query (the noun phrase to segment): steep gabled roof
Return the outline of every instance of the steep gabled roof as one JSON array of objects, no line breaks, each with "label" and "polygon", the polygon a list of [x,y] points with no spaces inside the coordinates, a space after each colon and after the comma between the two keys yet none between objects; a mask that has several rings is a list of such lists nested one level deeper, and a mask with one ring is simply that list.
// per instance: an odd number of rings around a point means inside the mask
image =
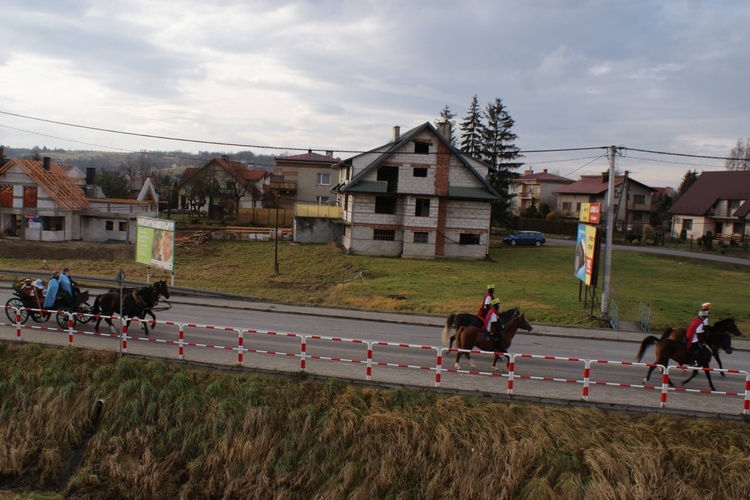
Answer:
[{"label": "steep gabled roof", "polygon": [[571,184],[575,182],[574,180],[561,176],[555,174],[549,173],[545,170],[541,172],[532,173],[528,173],[523,175],[519,177],[518,181],[529,180],[535,180],[540,182],[544,182],[566,184]]},{"label": "steep gabled roof", "polygon": [[47,193],[52,200],[61,208],[71,210],[89,209],[88,201],[82,188],[65,173],[70,169],[72,165],[50,162],[49,170],[45,170],[43,161],[37,160],[28,160],[12,159],[0,168],[0,176],[5,175],[12,166],[17,166],[28,176],[30,180]]},{"label": "steep gabled roof", "polygon": [[[580,180],[563,187],[554,192],[561,194],[573,194],[600,195],[607,192],[608,186],[608,181],[601,175],[587,175],[581,176]],[[637,181],[630,176],[627,183],[630,185],[636,184],[650,190],[650,187]],[[616,176],[614,184],[616,188],[623,185],[625,176]]]},{"label": "steep gabled roof", "polygon": [[[388,159],[399,152],[407,144],[426,129],[431,131],[439,141],[443,142],[456,158],[485,186],[470,197],[466,189],[461,191],[463,198],[484,198],[488,197],[492,200],[499,200],[500,196],[476,169],[472,165],[483,165],[477,160],[454,147],[444,138],[430,122],[426,122],[406,132],[397,139],[365,153],[360,154],[348,159],[343,163],[350,164],[357,158],[372,156],[373,160],[350,180],[340,191],[347,192],[363,191],[372,192],[379,192],[380,188],[374,188],[370,185],[375,181],[366,181],[365,178],[374,170],[381,166]],[[489,170],[494,170],[488,166],[484,165]],[[449,195],[452,193],[449,187]]]},{"label": "steep gabled roof", "polygon": [[750,171],[717,171],[715,172],[703,172],[687,191],[681,195],[668,211],[673,214],[703,216],[720,200],[746,200],[737,212],[746,214],[748,202],[750,198]]}]

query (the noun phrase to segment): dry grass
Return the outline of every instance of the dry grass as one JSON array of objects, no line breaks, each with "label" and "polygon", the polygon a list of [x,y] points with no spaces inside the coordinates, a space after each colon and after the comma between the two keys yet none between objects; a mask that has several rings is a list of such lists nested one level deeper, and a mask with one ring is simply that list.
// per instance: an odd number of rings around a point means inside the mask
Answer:
[{"label": "dry grass", "polygon": [[80,498],[118,497],[307,498],[696,498],[744,498],[750,494],[750,434],[743,422],[613,413],[592,409],[510,403],[402,389],[386,390],[348,385],[334,379],[326,381],[227,374],[70,349],[0,345],[0,475],[7,483],[44,489],[54,485],[70,454],[88,434],[92,407],[99,396],[106,399],[101,421],[86,449],[81,466],[68,482],[65,494]]}]

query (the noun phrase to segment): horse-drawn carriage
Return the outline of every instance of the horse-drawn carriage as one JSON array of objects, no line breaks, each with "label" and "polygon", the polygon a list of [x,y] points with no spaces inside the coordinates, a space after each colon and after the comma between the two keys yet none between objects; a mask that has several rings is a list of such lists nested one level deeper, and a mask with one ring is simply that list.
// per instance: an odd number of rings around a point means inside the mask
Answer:
[{"label": "horse-drawn carriage", "polygon": [[90,315],[93,307],[88,303],[89,297],[89,291],[82,291],[73,298],[73,307],[65,304],[61,297],[57,297],[55,302],[51,308],[45,309],[38,303],[37,298],[41,299],[42,304],[44,298],[38,295],[31,295],[23,291],[24,279],[13,283],[13,296],[6,303],[5,311],[8,318],[11,322],[16,323],[16,309],[20,315],[20,323],[24,324],[30,318],[34,321],[40,323],[46,322],[54,312],[56,321],[60,328],[67,328],[69,314],[74,322],[88,323],[93,319]]}]

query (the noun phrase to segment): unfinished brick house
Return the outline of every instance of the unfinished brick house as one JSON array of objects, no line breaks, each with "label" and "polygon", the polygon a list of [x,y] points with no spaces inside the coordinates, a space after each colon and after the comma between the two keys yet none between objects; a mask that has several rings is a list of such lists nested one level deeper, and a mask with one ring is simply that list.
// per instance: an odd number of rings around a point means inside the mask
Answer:
[{"label": "unfinished brick house", "polygon": [[488,166],[449,145],[450,124],[441,125],[440,133],[429,121],[402,135],[399,127],[394,127],[392,140],[387,144],[334,165],[339,172],[339,184],[334,187],[342,213],[341,243],[349,252],[364,255],[418,258],[435,258],[439,257],[481,259],[487,255],[489,246],[491,203],[501,198],[486,179],[491,170]]}]

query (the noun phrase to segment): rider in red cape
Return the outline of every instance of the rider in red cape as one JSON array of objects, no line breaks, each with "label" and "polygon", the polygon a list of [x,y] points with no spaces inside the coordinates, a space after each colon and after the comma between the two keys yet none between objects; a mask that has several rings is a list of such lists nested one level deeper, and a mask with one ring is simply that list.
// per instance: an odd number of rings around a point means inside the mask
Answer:
[{"label": "rider in red cape", "polygon": [[493,342],[497,339],[496,334],[498,333],[498,329],[502,330],[503,326],[500,321],[498,311],[499,309],[500,299],[493,299],[490,304],[490,308],[486,315],[484,326],[485,333],[489,335]]},{"label": "rider in red cape", "polygon": [[695,364],[696,359],[701,347],[701,336],[704,332],[707,325],[708,327],[708,318],[711,306],[711,303],[707,302],[702,304],[701,308],[696,317],[691,322],[686,332],[685,336],[688,350],[691,356],[690,364]]},{"label": "rider in red cape", "polygon": [[485,320],[485,316],[491,307],[491,303],[494,298],[495,284],[491,284],[487,286],[487,291],[484,295],[482,304],[477,314],[480,319]]}]

